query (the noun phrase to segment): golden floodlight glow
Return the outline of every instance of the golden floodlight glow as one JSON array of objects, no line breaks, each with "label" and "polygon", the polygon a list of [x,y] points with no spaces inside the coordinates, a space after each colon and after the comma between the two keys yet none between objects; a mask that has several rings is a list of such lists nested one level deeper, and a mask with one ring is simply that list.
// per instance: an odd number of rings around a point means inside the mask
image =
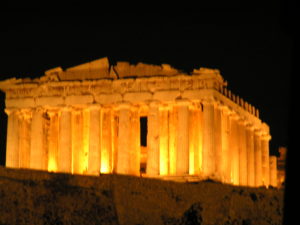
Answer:
[{"label": "golden floodlight glow", "polygon": [[[253,186],[253,179],[256,186],[277,186],[277,159],[269,156],[270,127],[260,120],[258,110],[226,89],[227,83],[217,69],[198,68],[188,75],[167,65],[149,65],[141,63],[134,65],[124,62],[119,62],[115,65],[110,65],[107,57],[67,69],[57,68],[46,71],[43,77],[32,79],[10,79],[0,82],[0,90],[5,92],[6,112],[8,116],[6,166],[14,168],[27,168],[77,174],[97,175],[101,173],[115,173],[139,176],[143,173],[148,177],[191,181],[189,180],[214,179],[231,184]],[[141,117],[147,117],[146,132],[140,125]],[[148,140],[142,153],[140,139]]]},{"label": "golden floodlight glow", "polygon": [[84,110],[83,115],[83,143],[84,153],[83,166],[82,170],[86,172],[88,169],[88,160],[89,146],[90,128],[90,115],[89,110]]},{"label": "golden floodlight glow", "polygon": [[101,162],[100,166],[101,164],[100,171],[102,173],[110,173],[109,159],[109,155],[107,149],[103,149],[101,156]]},{"label": "golden floodlight glow", "polygon": [[56,158],[50,157],[48,161],[48,171],[51,172],[56,172],[57,170],[57,163],[55,159]]}]

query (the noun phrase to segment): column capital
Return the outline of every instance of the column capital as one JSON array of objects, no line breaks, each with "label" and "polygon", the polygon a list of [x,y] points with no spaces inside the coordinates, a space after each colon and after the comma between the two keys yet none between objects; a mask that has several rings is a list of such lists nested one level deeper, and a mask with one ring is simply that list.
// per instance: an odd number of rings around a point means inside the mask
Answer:
[{"label": "column capital", "polygon": [[158,107],[160,103],[160,101],[156,100],[150,100],[148,101],[147,102],[149,107]]},{"label": "column capital", "polygon": [[7,115],[8,116],[15,113],[19,112],[20,110],[16,108],[5,108],[4,110]]},{"label": "column capital", "polygon": [[63,106],[65,107],[60,107],[58,110],[60,111],[69,112],[73,111],[73,108],[69,106]]},{"label": "column capital", "polygon": [[230,111],[229,117],[231,118],[229,119],[233,119],[237,121],[240,119],[238,118],[240,118],[238,113],[234,111]]},{"label": "column capital", "polygon": [[87,109],[92,110],[100,110],[101,106],[100,104],[88,104],[87,107]]},{"label": "column capital", "polygon": [[128,102],[123,102],[121,103],[116,106],[116,110],[128,109],[128,110],[132,108],[132,104]]},{"label": "column capital", "polygon": [[181,99],[176,99],[175,102],[176,105],[179,106],[187,106],[191,104],[191,101],[189,99],[183,98],[179,98]]},{"label": "column capital", "polygon": [[161,111],[170,110],[170,106],[165,104],[161,104],[160,106],[159,104],[159,110]]},{"label": "column capital", "polygon": [[254,131],[254,127],[252,123],[248,121],[247,120],[246,129],[247,129],[251,131]]},{"label": "column capital", "polygon": [[31,119],[32,117],[32,112],[33,112],[32,108],[24,108],[20,110],[20,114],[22,118],[23,117],[25,119]]},{"label": "column capital", "polygon": [[201,102],[201,103],[205,105],[208,104],[215,104],[216,103],[216,99],[213,97],[206,97],[202,99]]},{"label": "column capital", "polygon": [[242,125],[246,127],[248,123],[248,121],[243,117],[239,116],[238,123],[238,124]]},{"label": "column capital", "polygon": [[256,127],[254,127],[254,133],[255,135],[260,137],[262,134],[262,133],[261,129],[260,129]]},{"label": "column capital", "polygon": [[267,133],[262,133],[261,137],[263,141],[264,140],[269,141],[271,140],[271,135]]}]

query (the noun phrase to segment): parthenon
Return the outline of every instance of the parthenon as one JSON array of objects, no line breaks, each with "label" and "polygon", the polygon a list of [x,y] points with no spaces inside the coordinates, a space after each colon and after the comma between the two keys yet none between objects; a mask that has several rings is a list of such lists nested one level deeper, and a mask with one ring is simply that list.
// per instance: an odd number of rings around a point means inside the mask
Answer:
[{"label": "parthenon", "polygon": [[[58,67],[47,71],[42,77],[33,79],[27,78],[18,79],[14,78],[0,81],[0,88],[6,95],[5,101],[8,118],[6,160],[6,167],[24,168],[76,174],[96,175],[110,173],[140,176],[170,180],[199,180],[210,179],[235,185],[258,187],[277,186],[277,167],[276,156],[269,156],[269,142],[271,138],[268,125],[260,120],[258,109],[227,89],[227,84],[218,70],[205,68],[195,69],[189,75],[166,64],[154,65],[139,63],[133,66],[127,62],[118,62],[112,66],[106,57],[66,69]],[[141,125],[142,118],[146,121],[147,129],[142,132]],[[141,136],[146,136],[146,146],[141,145]]]}]

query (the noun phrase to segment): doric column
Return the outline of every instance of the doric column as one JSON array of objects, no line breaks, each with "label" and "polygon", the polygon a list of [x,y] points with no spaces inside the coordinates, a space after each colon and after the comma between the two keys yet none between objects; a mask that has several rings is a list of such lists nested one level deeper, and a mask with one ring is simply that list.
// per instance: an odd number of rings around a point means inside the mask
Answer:
[{"label": "doric column", "polygon": [[43,170],[47,170],[47,149],[45,141],[46,132],[45,134],[44,130],[44,124],[45,126],[43,114],[44,113],[42,109],[37,108],[32,112],[31,133],[31,137],[30,164],[30,168],[34,169]]},{"label": "doric column", "polygon": [[188,175],[189,173],[189,112],[188,105],[191,104],[187,101],[185,100],[181,100],[176,102],[176,106],[178,114],[178,122],[177,135],[177,139],[176,170],[176,174],[179,175]]},{"label": "doric column", "polygon": [[249,184],[247,185],[252,187],[255,186],[255,178],[254,153],[254,130],[252,125],[248,124],[247,126],[246,135],[247,153],[247,175],[248,181],[246,182]]},{"label": "doric column", "polygon": [[231,179],[231,183],[235,185],[239,185],[239,138],[238,125],[238,121],[237,123],[238,118],[237,114],[233,112],[230,116],[230,139],[229,137],[230,155]]},{"label": "doric column", "polygon": [[71,173],[72,171],[72,138],[71,113],[71,109],[67,107],[62,107],[59,113],[59,130],[58,151],[58,165],[57,163],[58,168],[58,172],[62,172]]},{"label": "doric column", "polygon": [[118,174],[129,174],[130,170],[129,160],[130,154],[131,141],[130,128],[131,130],[130,124],[131,126],[130,120],[131,116],[130,105],[128,104],[123,104],[119,105],[119,133],[118,146],[117,165],[116,170]]},{"label": "doric column", "polygon": [[83,109],[82,115],[83,117],[83,125],[82,133],[83,131],[82,137],[83,143],[83,152],[82,167],[82,171],[84,174],[88,172],[89,157],[89,153],[90,135],[90,108],[87,106],[86,105]]},{"label": "doric column", "polygon": [[140,126],[140,122],[139,111],[137,107],[131,107],[131,115],[129,129],[130,134],[130,138],[129,157],[129,174],[138,176],[140,173]]},{"label": "doric column", "polygon": [[[101,132],[102,136],[101,137],[101,149],[100,147],[101,155],[101,164],[100,172],[103,173],[111,173],[113,168],[112,167],[112,124],[113,108],[109,107],[107,108],[102,108],[101,113],[101,126],[102,124]],[[120,138],[121,137],[119,133],[119,140]],[[118,124],[121,124],[120,120]],[[120,126],[119,129],[120,131]]]},{"label": "doric column", "polygon": [[48,146],[48,171],[54,171],[54,172],[58,171],[58,166],[59,138],[59,114],[59,110],[57,109],[48,109],[47,111],[48,119],[49,117],[48,128],[47,140]]},{"label": "doric column", "polygon": [[83,135],[84,123],[83,114],[83,110],[80,108],[74,108],[72,111],[72,120],[71,124],[72,132],[72,172],[76,174],[82,174],[85,168],[84,167],[84,154]]},{"label": "doric column", "polygon": [[217,180],[222,181],[222,173],[223,175],[222,166],[222,134],[221,125],[222,127],[221,120],[221,104],[220,106],[218,102],[216,102],[214,110],[214,123],[215,129],[214,127],[215,133],[215,175]]},{"label": "doric column", "polygon": [[177,119],[178,121],[177,115],[177,111],[176,107],[172,106],[169,112],[169,118],[168,122],[169,126],[169,174],[172,175],[176,175],[176,161],[177,143]]},{"label": "doric column", "polygon": [[200,154],[202,154],[202,147],[200,150],[200,143],[202,143],[202,138],[200,134],[202,133],[200,129],[201,127],[200,117],[201,113],[200,107],[199,103],[194,103],[189,105],[189,157],[189,174],[192,175],[199,175],[200,173],[200,167],[201,165],[200,160],[202,160],[202,157],[200,157]]},{"label": "doric column", "polygon": [[6,109],[5,111],[8,117],[7,130],[7,134],[6,153],[6,167],[19,168],[19,126],[18,111],[16,110],[10,109]]},{"label": "doric column", "polygon": [[213,100],[206,99],[208,100],[203,101],[203,152],[203,173],[204,177],[210,177],[214,176],[215,168],[215,124],[214,119],[215,121],[214,108],[214,104]]},{"label": "doric column", "polygon": [[245,121],[243,120],[239,120],[238,123],[239,141],[239,185],[246,186],[247,186],[247,180],[248,182],[247,175],[247,157],[246,138],[246,130]]},{"label": "doric column", "polygon": [[168,175],[169,173],[169,139],[168,141],[169,135],[169,127],[168,118],[169,114],[168,107],[166,106],[162,106],[162,104],[159,108],[159,141],[160,147],[159,151],[160,171],[160,175]]},{"label": "doric column", "polygon": [[231,162],[230,147],[229,145],[230,141],[230,121],[229,117],[230,113],[229,109],[225,106],[222,107],[221,116],[221,129],[222,149],[222,156],[221,165],[222,177],[222,181],[226,183],[230,183],[231,181],[231,171],[230,160]]},{"label": "doric column", "polygon": [[148,123],[147,146],[148,150],[147,159],[147,166],[146,171],[147,175],[152,176],[159,175],[159,112],[158,103],[156,102],[152,102],[149,104]]},{"label": "doric column", "polygon": [[30,109],[22,109],[20,114],[19,125],[19,156],[20,168],[30,168],[30,153],[31,127],[31,121],[32,113]]},{"label": "doric column", "polygon": [[88,163],[88,174],[93,175],[98,175],[100,172],[100,164],[101,160],[100,149],[100,139],[101,135],[100,130],[101,126],[100,119],[101,121],[100,110],[100,105],[90,105],[89,108],[90,115],[89,124],[89,142]]},{"label": "doric column", "polygon": [[270,186],[275,187],[277,187],[277,157],[275,156],[270,156],[269,161],[270,159]]},{"label": "doric column", "polygon": [[[118,114],[116,110],[112,110],[111,113],[111,150],[111,161],[110,159],[111,167],[111,171],[112,173],[116,173],[117,158],[118,150],[118,139],[119,119]],[[139,127],[138,128],[139,130]]]},{"label": "doric column", "polygon": [[263,133],[261,142],[262,156],[262,177],[263,185],[267,187],[269,186],[269,177],[270,173],[269,166],[270,165],[269,160],[269,145],[270,135],[268,134],[264,134]]},{"label": "doric column", "polygon": [[262,157],[261,140],[261,131],[259,130],[255,130],[254,137],[254,161],[255,179],[255,186],[258,187],[262,185]]}]

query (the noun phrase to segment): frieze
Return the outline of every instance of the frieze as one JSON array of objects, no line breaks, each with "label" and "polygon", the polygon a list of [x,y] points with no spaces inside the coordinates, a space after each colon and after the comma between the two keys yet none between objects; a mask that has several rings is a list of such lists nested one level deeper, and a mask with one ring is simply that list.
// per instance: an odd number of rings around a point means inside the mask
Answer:
[{"label": "frieze", "polygon": [[186,90],[209,89],[221,90],[219,89],[224,84],[214,79],[203,79],[199,76],[195,77],[191,76],[187,76],[179,75],[181,76],[167,77],[157,77],[129,79],[111,80],[83,81],[85,82],[70,81],[42,83],[33,87],[29,84],[23,84],[21,88],[19,85],[14,85],[6,89],[7,97],[8,99],[29,97],[46,96],[58,96],[81,95],[86,95],[90,94],[94,95],[120,93],[120,94],[136,92],[149,92],[153,93],[158,91],[177,90],[182,91]]}]

